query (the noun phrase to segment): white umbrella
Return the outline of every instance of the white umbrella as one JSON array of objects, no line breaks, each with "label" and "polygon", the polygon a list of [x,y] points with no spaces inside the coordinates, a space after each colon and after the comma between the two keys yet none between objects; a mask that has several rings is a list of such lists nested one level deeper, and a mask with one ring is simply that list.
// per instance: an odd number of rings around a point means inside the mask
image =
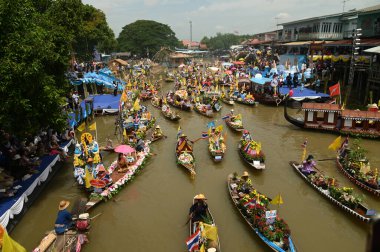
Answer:
[{"label": "white umbrella", "polygon": [[217,72],[219,69],[220,68],[214,67],[209,67],[210,70],[214,72]]}]

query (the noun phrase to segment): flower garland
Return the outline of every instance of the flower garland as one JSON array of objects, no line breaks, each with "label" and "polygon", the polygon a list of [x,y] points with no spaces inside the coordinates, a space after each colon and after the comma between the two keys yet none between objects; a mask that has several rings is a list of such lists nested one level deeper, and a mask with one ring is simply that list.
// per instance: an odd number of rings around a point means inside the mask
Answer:
[{"label": "flower garland", "polygon": [[[235,177],[234,181],[237,186],[237,190],[239,197],[239,203],[237,206],[253,226],[263,235],[269,240],[277,245],[281,247],[286,251],[289,245],[290,230],[286,222],[282,219],[278,217],[274,219],[273,223],[268,223],[266,216],[266,211],[270,210],[268,207],[270,200],[264,195],[259,193],[253,188],[249,179],[246,183],[240,177]],[[250,193],[244,193],[244,188],[248,182],[250,189]],[[252,199],[256,200],[248,206],[245,205],[246,203],[251,201]]]},{"label": "flower garland", "polygon": [[[103,200],[111,199],[114,195],[118,194],[121,190],[128,182],[133,181],[134,177],[144,168],[147,160],[150,155],[150,149],[149,144],[146,144],[144,150],[139,157],[135,163],[131,166],[129,166],[129,169],[127,173],[121,178],[99,194],[95,193],[91,194],[90,198],[99,198]],[[110,173],[114,172],[117,168],[117,161],[114,161],[110,166],[108,169],[109,173]]]}]

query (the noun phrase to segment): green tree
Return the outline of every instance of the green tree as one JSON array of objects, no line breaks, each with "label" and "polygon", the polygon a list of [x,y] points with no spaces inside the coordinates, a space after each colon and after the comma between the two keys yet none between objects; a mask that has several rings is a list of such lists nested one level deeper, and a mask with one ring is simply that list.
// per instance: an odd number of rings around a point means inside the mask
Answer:
[{"label": "green tree", "polygon": [[128,51],[132,53],[141,56],[147,56],[148,52],[150,56],[154,55],[160,48],[164,46],[169,47],[174,47],[179,46],[179,42],[174,33],[169,26],[161,23],[149,20],[139,20],[135,22],[124,26],[118,38],[117,39],[120,51]]},{"label": "green tree", "polygon": [[204,37],[201,41],[201,42],[206,44],[209,49],[214,50],[221,49],[226,50],[230,48],[230,46],[239,44],[246,39],[252,37],[248,35],[237,35],[229,33],[224,34],[220,33],[217,33],[216,36],[208,38],[209,37]]},{"label": "green tree", "polygon": [[64,77],[56,78],[52,72],[54,72],[53,67],[49,64],[62,60],[50,33],[41,25],[42,21],[41,16],[34,7],[31,0],[5,0],[0,2],[0,63],[0,98],[2,102],[2,106],[0,106],[0,125],[10,132],[20,135],[24,135],[28,133],[34,133],[42,127],[49,126],[60,129],[65,125],[66,119],[60,110],[60,108],[63,103],[63,89],[64,82],[59,82],[58,86],[55,81]]}]

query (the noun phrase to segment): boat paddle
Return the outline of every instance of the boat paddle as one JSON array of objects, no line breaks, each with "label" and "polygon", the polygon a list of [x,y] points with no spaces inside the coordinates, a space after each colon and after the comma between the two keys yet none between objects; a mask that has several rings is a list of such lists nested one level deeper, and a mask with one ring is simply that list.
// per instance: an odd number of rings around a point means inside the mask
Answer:
[{"label": "boat paddle", "polygon": [[92,220],[96,218],[102,214],[103,213],[100,213],[90,218],[90,220]]},{"label": "boat paddle", "polygon": [[316,160],[317,161],[327,161],[336,160],[336,158],[326,158],[328,159],[324,159]]}]

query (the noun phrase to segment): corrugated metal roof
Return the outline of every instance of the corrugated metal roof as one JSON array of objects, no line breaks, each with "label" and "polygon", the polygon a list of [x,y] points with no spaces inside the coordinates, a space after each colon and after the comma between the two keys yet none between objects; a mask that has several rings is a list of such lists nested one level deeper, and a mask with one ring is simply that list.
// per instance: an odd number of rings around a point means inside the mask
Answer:
[{"label": "corrugated metal roof", "polygon": [[364,50],[364,52],[369,53],[380,54],[380,46],[376,46],[378,47],[375,47]]}]

